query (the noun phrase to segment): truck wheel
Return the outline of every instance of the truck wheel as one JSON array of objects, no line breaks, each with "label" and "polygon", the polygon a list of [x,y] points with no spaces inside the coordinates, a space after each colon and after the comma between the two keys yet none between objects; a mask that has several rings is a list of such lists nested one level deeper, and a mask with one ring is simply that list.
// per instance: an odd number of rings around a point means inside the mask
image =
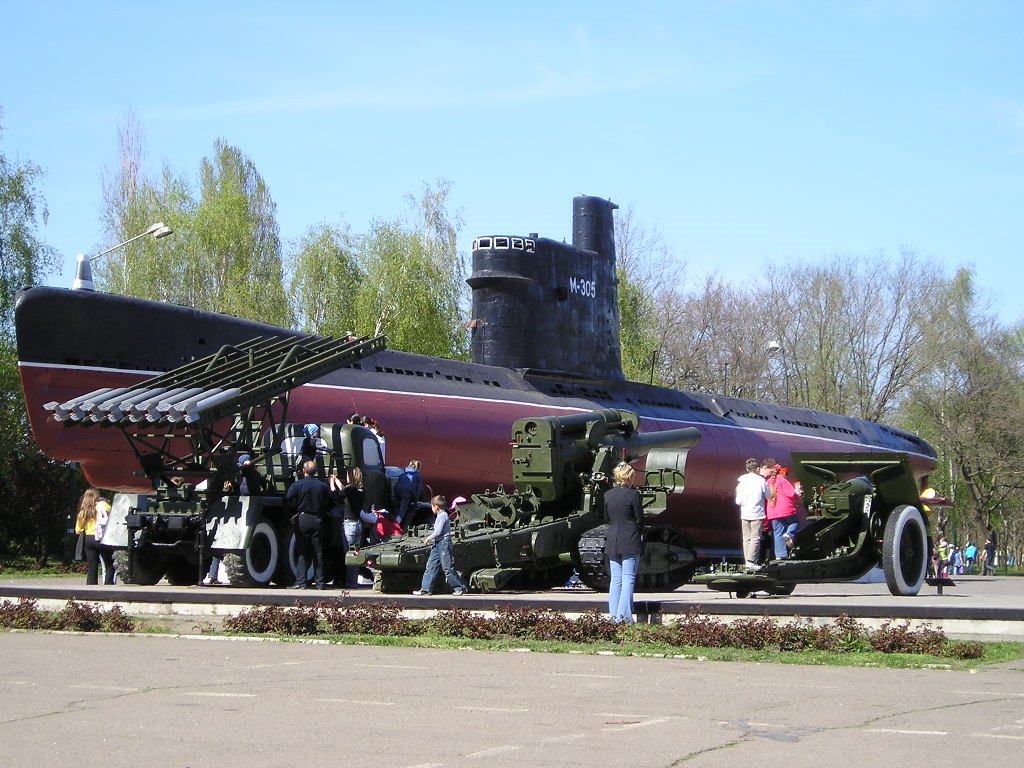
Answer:
[{"label": "truck wheel", "polygon": [[132,583],[148,586],[158,583],[164,575],[164,563],[161,558],[146,554],[142,550],[135,553],[133,565],[134,571],[134,581],[129,581],[128,550],[116,550],[113,554],[113,560],[115,572],[118,581],[123,584]]},{"label": "truck wheel", "polygon": [[885,528],[882,547],[882,562],[887,584],[892,594],[898,596],[910,596],[918,594],[926,574],[928,556],[926,524],[920,511],[913,506],[902,505],[896,507],[889,515]]},{"label": "truck wheel", "polygon": [[267,520],[261,520],[254,527],[249,547],[241,553],[234,552],[225,554],[222,559],[229,580],[232,586],[265,586],[269,584],[278,566],[280,554],[277,537],[273,528]]}]

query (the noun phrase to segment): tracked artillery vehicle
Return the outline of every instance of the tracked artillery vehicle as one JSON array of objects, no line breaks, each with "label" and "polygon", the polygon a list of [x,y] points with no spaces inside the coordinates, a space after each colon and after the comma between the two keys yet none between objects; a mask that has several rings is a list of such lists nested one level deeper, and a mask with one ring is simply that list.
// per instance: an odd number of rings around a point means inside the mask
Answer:
[{"label": "tracked artillery vehicle", "polygon": [[768,552],[759,571],[752,573],[726,568],[698,576],[695,581],[716,590],[731,592],[742,598],[759,591],[775,594],[791,594],[798,583],[848,581],[858,579],[880,565],[891,594],[901,596],[917,595],[925,579],[931,547],[927,507],[923,506],[907,455],[895,453],[793,453],[792,458],[795,475],[803,486],[808,516],[793,538],[793,547],[787,559],[777,560],[772,556],[770,535],[763,542],[762,550]]},{"label": "tracked artillery vehicle", "polygon": [[[642,493],[645,515],[645,551],[637,577],[640,587],[673,589],[689,580],[696,566],[692,548],[682,532],[661,520],[671,495],[683,492],[686,455],[701,439],[696,427],[639,433],[637,414],[619,409],[607,409],[578,415],[526,418],[515,421],[512,428],[511,459],[515,490],[500,489],[473,494],[470,502],[460,506],[452,537],[456,565],[474,589],[484,591],[521,587],[548,587],[565,583],[575,566],[585,584],[599,590],[609,587],[604,561],[604,492],[611,487],[612,468],[621,460],[631,462],[646,457]],[[346,564],[374,568],[376,589],[387,592],[408,591],[419,584],[431,548],[422,541],[430,529],[429,524],[411,528],[403,537],[347,553]]]},{"label": "tracked artillery vehicle", "polygon": [[[284,496],[299,463],[302,427],[288,422],[289,395],[294,388],[384,348],[384,338],[361,339],[309,336],[297,338],[258,338],[219,349],[216,353],[129,387],[99,389],[68,400],[44,405],[53,420],[69,430],[121,431],[154,493],[150,495],[117,493],[102,543],[113,548],[117,576],[125,583],[154,584],[165,576],[171,584],[195,584],[203,577],[213,555],[220,557],[231,585],[259,586],[294,582],[295,555],[294,534]],[[345,424],[319,424],[323,443],[315,457],[321,477],[358,465],[366,473],[385,472],[379,444],[368,428]],[[243,478],[248,493],[240,493]]]}]

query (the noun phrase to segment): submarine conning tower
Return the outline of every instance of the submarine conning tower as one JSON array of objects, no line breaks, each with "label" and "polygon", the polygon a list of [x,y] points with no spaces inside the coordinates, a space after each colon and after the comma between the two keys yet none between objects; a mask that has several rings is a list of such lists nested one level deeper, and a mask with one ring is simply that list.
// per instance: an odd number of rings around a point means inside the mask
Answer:
[{"label": "submarine conning tower", "polygon": [[622,380],[613,211],[619,206],[605,199],[581,195],[573,200],[573,245],[532,234],[528,236],[480,236],[472,242],[472,274],[467,281],[472,289],[472,361],[495,366],[565,373],[607,380]]}]

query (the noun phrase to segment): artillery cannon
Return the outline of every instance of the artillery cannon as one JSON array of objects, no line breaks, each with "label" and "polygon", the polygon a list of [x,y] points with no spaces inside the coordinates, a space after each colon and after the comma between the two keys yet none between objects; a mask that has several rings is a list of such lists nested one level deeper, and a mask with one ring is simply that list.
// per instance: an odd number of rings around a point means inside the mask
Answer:
[{"label": "artillery cannon", "polygon": [[925,579],[930,548],[927,513],[921,502],[918,488],[906,453],[792,453],[794,472],[803,486],[808,517],[794,536],[794,546],[789,558],[781,561],[768,556],[757,573],[722,570],[699,576],[694,580],[716,590],[732,592],[743,598],[758,590],[776,594],[791,594],[796,584],[856,580],[881,565],[890,593],[899,596],[917,595]]},{"label": "artillery cannon", "polygon": [[[644,486],[640,488],[646,517],[646,549],[638,574],[639,586],[673,588],[690,580],[697,560],[694,551],[680,531],[657,523],[670,495],[683,492],[686,454],[701,438],[696,427],[640,434],[637,415],[627,410],[607,409],[575,415],[522,418],[513,423],[511,450],[514,491],[496,490],[473,494],[469,503],[460,505],[452,536],[456,564],[473,588],[486,592],[511,587],[544,587],[564,584],[575,566],[583,582],[596,589],[607,589],[608,579],[604,565],[604,493],[611,485],[611,470],[619,460],[634,461],[646,455]],[[430,527],[421,525],[390,541],[348,552],[345,564],[372,567],[375,574],[374,588],[383,591],[407,591],[419,584],[431,548],[422,542]]]}]

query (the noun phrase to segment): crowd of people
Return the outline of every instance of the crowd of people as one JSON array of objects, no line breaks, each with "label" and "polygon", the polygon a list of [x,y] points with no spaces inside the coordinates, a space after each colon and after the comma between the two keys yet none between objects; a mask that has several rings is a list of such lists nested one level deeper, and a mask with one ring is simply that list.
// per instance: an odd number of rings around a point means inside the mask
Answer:
[{"label": "crowd of people", "polygon": [[[304,424],[301,441],[282,445],[282,452],[298,454],[295,477],[285,493],[297,546],[296,588],[360,587],[360,568],[344,565],[344,552],[403,534],[420,510],[425,488],[421,461],[411,458],[393,483],[381,468],[341,467],[341,473],[325,474],[318,458],[329,452],[318,424]],[[788,559],[797,545],[797,535],[807,516],[801,483],[789,480],[790,468],[768,457],[748,459],[735,487],[735,502],[739,509],[744,566],[748,573],[760,572],[765,561]],[[642,495],[633,486],[634,468],[622,461],[612,470],[614,484],[604,495],[605,520],[608,524],[605,548],[610,578],[609,615],[618,622],[633,622],[633,598],[640,561],[644,552]],[[451,521],[464,497],[457,497],[450,505],[443,495],[429,498],[433,524],[422,542],[431,548],[417,596],[434,594],[443,579],[456,597],[469,590],[454,562]],[[101,544],[111,505],[92,487],[82,495],[74,528],[79,537],[76,558],[87,562],[87,584],[98,584],[101,568],[105,584],[115,582],[111,548]],[[969,539],[962,548],[939,534],[931,559],[931,575],[995,574],[997,552],[995,533],[990,528],[982,548]],[[266,480],[257,470],[249,453],[238,456],[238,472],[224,489],[243,495],[263,493]],[[346,423],[368,428],[376,438],[383,458],[386,441],[379,421],[353,413]],[[223,584],[220,559],[214,556],[203,584]]]}]

